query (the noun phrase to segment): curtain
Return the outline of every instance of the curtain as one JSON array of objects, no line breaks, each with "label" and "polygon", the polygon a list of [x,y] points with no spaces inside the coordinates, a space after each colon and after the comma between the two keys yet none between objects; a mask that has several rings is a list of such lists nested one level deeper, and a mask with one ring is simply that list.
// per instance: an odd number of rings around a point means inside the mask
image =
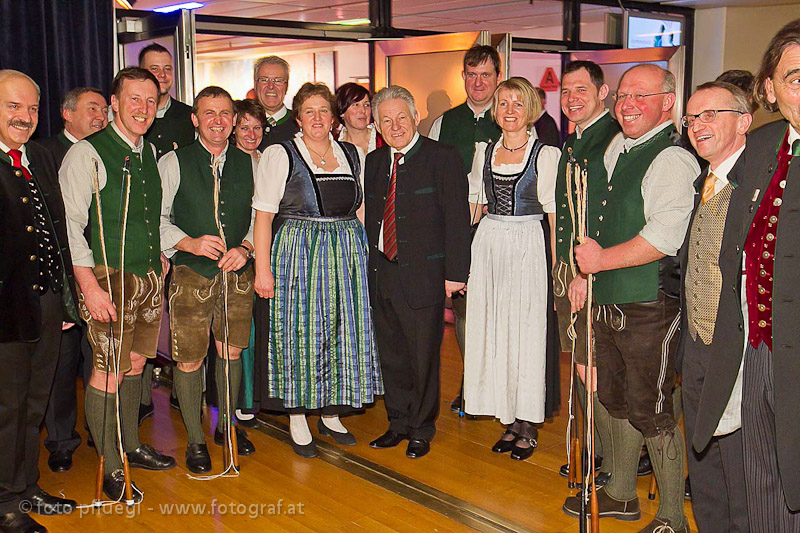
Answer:
[{"label": "curtain", "polygon": [[41,88],[39,123],[35,138],[42,138],[56,134],[63,126],[60,111],[61,100],[66,92],[78,86],[92,86],[101,90],[108,100],[113,73],[113,54],[114,8],[112,0],[0,0],[0,68],[19,70],[31,76]]}]

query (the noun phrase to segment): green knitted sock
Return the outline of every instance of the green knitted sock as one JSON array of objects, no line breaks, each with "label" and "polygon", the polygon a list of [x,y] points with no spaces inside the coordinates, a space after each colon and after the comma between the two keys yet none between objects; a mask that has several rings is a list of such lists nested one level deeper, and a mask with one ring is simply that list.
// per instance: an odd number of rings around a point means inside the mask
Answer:
[{"label": "green knitted sock", "polygon": [[633,427],[627,419],[621,419],[610,417],[611,425],[613,465],[614,467],[610,481],[605,487],[607,494],[617,501],[629,501],[637,498],[636,490],[637,472],[637,467],[643,439],[641,433]]},{"label": "green knitted sock", "polygon": [[[218,358],[216,362],[215,371],[215,379],[217,390],[218,407],[219,411],[217,429],[222,432],[226,401],[226,387],[225,362],[222,358]],[[230,377],[231,417],[233,417],[238,399],[240,386],[242,375],[242,362],[240,358],[230,360]]]},{"label": "green knitted sock", "polygon": [[673,432],[663,431],[661,435],[645,439],[656,477],[659,495],[659,505],[656,517],[662,520],[668,520],[674,528],[679,529],[686,523],[686,517],[684,513],[684,440],[680,428],[676,427]]},{"label": "green knitted sock", "polygon": [[141,446],[139,439],[138,414],[141,397],[142,378],[141,375],[125,375],[119,388],[121,423],[124,449],[126,453],[134,450]]},{"label": "green knitted sock", "polygon": [[179,369],[176,364],[174,371],[174,385],[179,402],[181,406],[181,414],[187,430],[187,440],[188,444],[203,444],[205,440],[201,419],[202,395],[203,379],[202,375],[203,367],[191,372],[185,372]]},{"label": "green knitted sock", "polygon": [[[86,386],[85,413],[89,429],[94,439],[95,445],[99,455],[103,450],[105,457],[105,464],[104,473],[108,474],[117,469],[122,469],[122,462],[117,448],[116,435],[116,418],[115,410],[116,394],[107,394],[91,386]],[[105,428],[104,423],[104,403],[105,405]]]}]

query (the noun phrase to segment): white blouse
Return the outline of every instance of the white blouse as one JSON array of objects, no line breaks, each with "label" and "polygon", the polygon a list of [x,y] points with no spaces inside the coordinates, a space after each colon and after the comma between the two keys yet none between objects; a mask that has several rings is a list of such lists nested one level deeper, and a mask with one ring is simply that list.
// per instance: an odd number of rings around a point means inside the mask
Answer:
[{"label": "white blouse", "polygon": [[[255,178],[254,194],[252,207],[259,211],[277,213],[284,194],[290,167],[289,157],[284,147],[279,144],[267,146],[261,156]],[[339,145],[333,139],[333,135],[328,135],[332,145],[332,152],[338,163],[337,168],[332,171],[327,171],[315,165],[312,161],[311,154],[302,138],[302,132],[298,132],[293,140],[301,155],[314,174],[349,174],[351,170],[344,152]],[[356,147],[361,167],[361,171],[358,177],[363,190],[363,177],[365,157],[362,148]]]},{"label": "white blouse", "polygon": [[[537,179],[537,195],[545,213],[555,213],[555,188],[561,151],[557,148],[545,145],[541,147],[536,163]],[[483,171],[485,160],[485,154],[488,143],[479,141],[476,145],[472,168],[468,176],[469,180],[469,202],[475,204],[486,204],[486,199],[483,177]],[[517,164],[494,164],[498,148],[502,146],[503,136],[501,135],[492,152],[492,171],[504,174],[515,174],[523,171],[529,158],[536,139],[535,134],[529,134],[529,141],[525,149],[525,153],[521,162]]]}]

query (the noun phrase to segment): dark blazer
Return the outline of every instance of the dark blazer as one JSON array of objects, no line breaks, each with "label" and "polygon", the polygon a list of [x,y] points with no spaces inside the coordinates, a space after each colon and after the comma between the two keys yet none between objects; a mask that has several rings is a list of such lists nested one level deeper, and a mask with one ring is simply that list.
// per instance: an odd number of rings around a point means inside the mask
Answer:
[{"label": "dark blazer", "polygon": [[59,168],[67,152],[73,143],[66,137],[62,131],[56,135],[37,141],[43,146],[49,150],[54,156],[57,168]]},{"label": "dark blazer", "polygon": [[[402,287],[407,302],[413,310],[442,303],[445,297],[444,281],[467,282],[470,263],[470,227],[468,201],[468,183],[460,155],[455,148],[420,136],[418,142],[406,155],[398,169],[396,191],[396,224],[399,266],[401,271]],[[391,169],[390,158],[390,147],[386,145],[370,153],[366,158],[365,171],[365,223],[369,246],[369,275],[370,291],[374,294],[379,253],[377,245],[380,232]]]},{"label": "dark blazer", "polygon": [[[34,342],[39,340],[41,335],[40,297],[32,287],[39,279],[38,263],[29,259],[37,254],[38,242],[35,232],[26,231],[27,227],[33,224],[33,206],[29,199],[30,193],[24,177],[18,176],[5,155],[0,161],[0,251],[0,342]],[[36,142],[28,142],[26,148],[31,172],[42,195],[48,216],[54,229],[63,269],[67,279],[64,290],[65,321],[77,321],[76,305],[78,300],[75,291],[71,259],[67,237],[65,215],[55,162],[51,153]]]},{"label": "dark blazer", "polygon": [[561,148],[563,144],[559,130],[553,117],[546,112],[534,123],[534,127],[537,133],[538,138],[543,144]]},{"label": "dark blazer", "polygon": [[[723,282],[716,327],[725,326],[725,334],[715,333],[712,343],[717,355],[706,370],[715,379],[706,381],[699,407],[693,442],[695,449],[703,450],[711,437],[727,402],[740,366],[745,339],[743,333],[744,327],[740,296],[741,285],[742,253],[749,228],[777,165],[776,149],[786,131],[787,121],[780,121],[768,124],[749,134],[746,149],[731,174],[731,179],[740,185],[733,191],[719,259]],[[797,451],[797,444],[800,440],[800,418],[796,415],[800,400],[800,331],[796,324],[800,313],[800,278],[796,275],[800,268],[800,165],[796,160],[789,168],[777,229],[773,294],[773,364],[776,434],[778,466],[788,506],[792,510],[800,510],[800,479],[795,474],[800,471],[800,455]]]}]

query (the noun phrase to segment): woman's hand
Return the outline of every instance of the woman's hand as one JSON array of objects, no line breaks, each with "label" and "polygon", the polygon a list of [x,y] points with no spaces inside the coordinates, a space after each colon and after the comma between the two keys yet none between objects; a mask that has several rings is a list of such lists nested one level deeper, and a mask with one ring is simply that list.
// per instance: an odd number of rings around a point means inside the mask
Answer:
[{"label": "woman's hand", "polygon": [[255,276],[254,289],[257,295],[262,298],[269,299],[274,297],[274,279],[273,275],[270,271],[262,272],[257,271]]}]

